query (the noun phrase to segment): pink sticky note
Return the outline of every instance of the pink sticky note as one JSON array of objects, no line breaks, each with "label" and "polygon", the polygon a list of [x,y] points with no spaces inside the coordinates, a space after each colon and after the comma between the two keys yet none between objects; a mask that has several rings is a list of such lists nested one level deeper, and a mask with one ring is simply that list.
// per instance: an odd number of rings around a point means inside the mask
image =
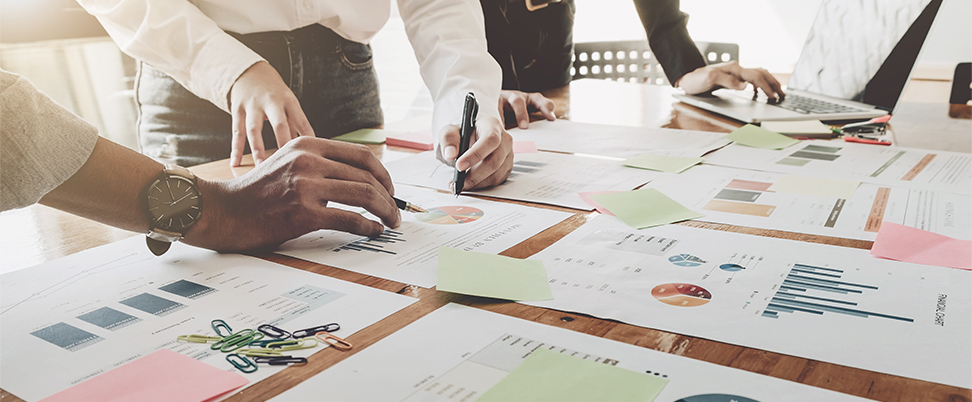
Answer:
[{"label": "pink sticky note", "polygon": [[513,141],[513,150],[514,154],[523,153],[537,153],[538,149],[533,141]]},{"label": "pink sticky note", "polygon": [[390,135],[386,137],[386,145],[405,147],[425,151],[434,149],[434,139],[431,131],[426,130],[401,134]]},{"label": "pink sticky note", "polygon": [[599,213],[607,215],[616,216],[600,204],[590,198],[590,196],[594,195],[610,193],[614,193],[617,191],[599,191],[595,192],[588,192],[578,193],[579,196],[587,203],[595,208]]},{"label": "pink sticky note", "polygon": [[250,381],[235,372],[222,370],[168,349],[162,349],[90,379],[42,400],[43,402],[130,401],[152,402],[175,401],[195,402],[208,400],[245,385]]},{"label": "pink sticky note", "polygon": [[871,255],[883,258],[907,262],[972,270],[972,241],[957,239],[923,230],[889,222],[883,222],[871,250]]}]

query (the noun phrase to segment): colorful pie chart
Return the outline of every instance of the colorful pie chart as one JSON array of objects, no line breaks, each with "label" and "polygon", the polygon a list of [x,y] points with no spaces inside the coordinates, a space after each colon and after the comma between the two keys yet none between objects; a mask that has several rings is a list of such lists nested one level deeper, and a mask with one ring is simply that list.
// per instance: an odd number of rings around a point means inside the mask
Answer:
[{"label": "colorful pie chart", "polygon": [[712,294],[700,286],[682,283],[671,283],[659,285],[652,289],[651,295],[659,301],[673,306],[684,307],[694,307],[706,304],[712,299]]},{"label": "colorful pie chart", "polygon": [[475,221],[483,217],[485,213],[481,210],[476,208],[464,206],[442,206],[440,207],[427,209],[428,213],[419,213],[415,214],[416,219],[422,222],[433,224],[442,225],[463,224]]},{"label": "colorful pie chart", "polygon": [[731,263],[727,263],[719,266],[719,268],[725,271],[732,272],[736,272],[745,269],[743,266],[736,264]]},{"label": "colorful pie chart", "polygon": [[701,265],[707,262],[691,254],[679,254],[669,257],[668,259],[671,263],[677,266],[689,267],[693,267]]}]

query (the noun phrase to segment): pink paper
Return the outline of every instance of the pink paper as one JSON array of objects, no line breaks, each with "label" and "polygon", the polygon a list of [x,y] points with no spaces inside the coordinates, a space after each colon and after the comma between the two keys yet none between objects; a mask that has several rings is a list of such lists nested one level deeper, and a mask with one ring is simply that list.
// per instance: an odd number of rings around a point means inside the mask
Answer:
[{"label": "pink paper", "polygon": [[871,250],[871,254],[877,257],[907,262],[972,270],[972,241],[956,239],[927,231],[889,222],[883,222]]},{"label": "pink paper", "polygon": [[44,402],[86,402],[135,401],[146,402],[181,401],[186,402],[205,401],[226,393],[247,384],[249,380],[236,373],[219,369],[165,348],[83,382],[42,400]]},{"label": "pink paper", "polygon": [[598,203],[590,198],[590,196],[601,194],[611,193],[615,193],[617,191],[598,191],[596,192],[588,192],[578,193],[579,196],[587,203],[595,208],[599,212],[606,215],[615,216],[615,215]]},{"label": "pink paper", "polygon": [[397,146],[421,150],[426,151],[434,149],[434,139],[431,131],[427,130],[400,134],[390,135],[386,137],[386,145]]},{"label": "pink paper", "polygon": [[537,153],[538,149],[533,141],[513,141],[513,154],[524,153]]}]

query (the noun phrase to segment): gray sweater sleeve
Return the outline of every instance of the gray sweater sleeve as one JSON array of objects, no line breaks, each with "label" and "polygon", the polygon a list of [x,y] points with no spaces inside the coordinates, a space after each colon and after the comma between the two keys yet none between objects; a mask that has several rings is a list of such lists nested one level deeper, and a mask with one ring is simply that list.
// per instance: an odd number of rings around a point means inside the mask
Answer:
[{"label": "gray sweater sleeve", "polygon": [[27,80],[15,74],[0,70],[0,211],[29,206],[75,174],[91,155],[98,138],[97,129],[61,106],[39,91]]}]

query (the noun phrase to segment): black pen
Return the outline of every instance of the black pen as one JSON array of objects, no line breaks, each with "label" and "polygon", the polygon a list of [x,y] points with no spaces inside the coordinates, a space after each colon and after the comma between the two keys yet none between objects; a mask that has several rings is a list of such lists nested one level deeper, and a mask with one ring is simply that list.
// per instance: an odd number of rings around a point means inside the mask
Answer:
[{"label": "black pen", "polygon": [[400,199],[396,197],[392,197],[396,204],[399,209],[410,212],[417,213],[427,213],[429,212],[422,208],[408,202]]},{"label": "black pen", "polygon": [[[479,107],[474,94],[470,92],[466,96],[464,102],[463,112],[460,130],[460,142],[458,152],[456,159],[457,160],[468,150],[470,139],[474,131]],[[457,197],[463,189],[466,172],[460,171],[456,168],[454,179],[454,193]]]}]

